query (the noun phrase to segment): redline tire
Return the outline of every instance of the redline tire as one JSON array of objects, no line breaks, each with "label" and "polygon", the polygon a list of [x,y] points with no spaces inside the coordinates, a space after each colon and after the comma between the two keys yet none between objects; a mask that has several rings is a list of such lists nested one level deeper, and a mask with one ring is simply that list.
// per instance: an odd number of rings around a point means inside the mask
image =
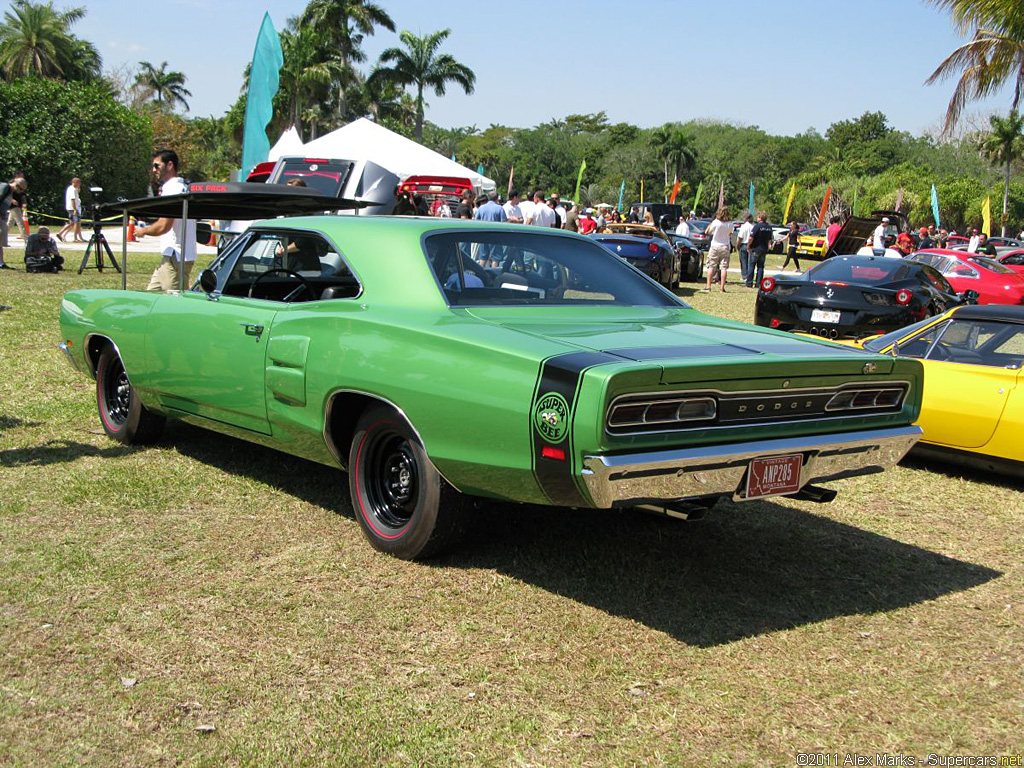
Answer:
[{"label": "redline tire", "polygon": [[165,418],[150,411],[143,406],[132,386],[118,353],[111,344],[102,351],[98,362],[96,375],[97,391],[97,404],[101,423],[107,435],[115,440],[130,445],[150,444],[160,438],[165,424]]},{"label": "redline tire", "polygon": [[349,453],[349,485],[354,514],[367,540],[377,550],[405,560],[422,559],[441,554],[458,542],[464,532],[466,510],[463,498],[443,480],[427,456],[414,431],[402,415],[387,406],[374,406],[367,409],[358,420]]}]

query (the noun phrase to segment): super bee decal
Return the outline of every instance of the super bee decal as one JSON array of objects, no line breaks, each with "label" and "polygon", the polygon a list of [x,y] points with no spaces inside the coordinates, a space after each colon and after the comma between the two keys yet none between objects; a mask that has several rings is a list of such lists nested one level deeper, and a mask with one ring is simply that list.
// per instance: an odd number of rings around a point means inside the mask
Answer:
[{"label": "super bee decal", "polygon": [[565,437],[568,426],[570,413],[568,404],[562,395],[554,392],[549,392],[541,397],[536,406],[534,413],[534,421],[535,427],[543,439],[549,443],[556,444],[562,442]]}]

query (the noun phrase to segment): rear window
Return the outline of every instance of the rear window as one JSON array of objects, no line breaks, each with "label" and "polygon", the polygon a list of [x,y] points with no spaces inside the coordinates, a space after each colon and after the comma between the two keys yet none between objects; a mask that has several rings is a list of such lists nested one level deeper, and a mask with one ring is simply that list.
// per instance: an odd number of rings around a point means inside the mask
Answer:
[{"label": "rear window", "polygon": [[992,272],[1001,273],[1008,273],[1012,274],[1013,270],[998,262],[993,259],[977,256],[973,256],[967,260]]},{"label": "rear window", "polygon": [[919,268],[916,264],[896,259],[878,259],[866,260],[855,257],[833,257],[813,267],[807,274],[814,280],[823,280],[833,282],[853,282],[865,284],[875,284],[905,280],[913,276]]},{"label": "rear window", "polygon": [[465,230],[428,235],[424,244],[426,255],[439,285],[451,306],[500,306],[606,304],[650,306],[681,306],[682,302],[593,241],[562,236],[527,233]]},{"label": "rear window", "polygon": [[282,162],[282,168],[275,180],[276,183],[284,184],[296,179],[301,179],[304,185],[332,197],[339,197],[353,165],[350,161],[334,160],[297,159],[287,159]]}]

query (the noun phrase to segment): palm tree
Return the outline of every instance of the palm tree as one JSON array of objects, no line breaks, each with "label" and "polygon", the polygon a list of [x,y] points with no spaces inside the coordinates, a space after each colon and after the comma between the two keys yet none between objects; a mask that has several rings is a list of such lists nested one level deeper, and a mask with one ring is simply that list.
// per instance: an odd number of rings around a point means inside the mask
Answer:
[{"label": "palm tree", "polygon": [[419,37],[406,30],[400,33],[400,39],[406,48],[389,48],[382,53],[375,70],[371,76],[371,80],[416,86],[416,113],[415,136],[418,141],[422,140],[424,109],[423,90],[429,86],[437,96],[444,96],[447,83],[454,82],[461,86],[466,94],[473,94],[476,76],[471,69],[460,63],[451,54],[437,54],[440,45],[450,34],[450,28]]},{"label": "palm tree", "polygon": [[373,34],[377,25],[392,32],[396,31],[394,21],[384,9],[370,0],[311,0],[299,18],[299,26],[311,26],[324,32],[330,45],[340,52],[342,61],[347,65],[353,62],[361,62],[365,60],[365,55],[360,46],[364,36]]},{"label": "palm tree", "polygon": [[952,52],[937,68],[925,82],[929,85],[948,78],[959,72],[960,76],[947,109],[944,128],[947,133],[951,131],[967,103],[996,93],[1008,83],[1013,82],[1012,110],[1017,110],[1024,96],[1024,7],[1019,0],[930,0],[934,5],[951,10],[954,24],[963,35],[973,30],[973,38]]},{"label": "palm tree", "polygon": [[674,129],[671,123],[666,124],[653,130],[651,136],[651,143],[658,152],[659,156],[663,161],[664,169],[664,186],[668,188],[668,168],[669,162],[666,148],[671,141]]},{"label": "palm tree", "polygon": [[979,149],[992,164],[1005,166],[1005,173],[1002,218],[1002,235],[1006,236],[1006,225],[1008,213],[1008,198],[1011,167],[1012,163],[1024,153],[1024,117],[1020,116],[1015,110],[1011,110],[1005,119],[993,114],[990,118],[991,131],[980,140]]},{"label": "palm tree", "polygon": [[[314,27],[298,25],[294,30],[287,30],[281,33],[281,39],[284,64],[281,70],[281,87],[279,93],[285,94],[290,123],[301,127],[304,115],[312,116],[309,110],[312,106],[324,103],[337,85],[337,113],[344,113],[344,85],[352,81],[356,72],[344,64],[337,53],[326,50],[323,37]],[[318,124],[323,118],[322,111],[315,119]]]},{"label": "palm tree", "polygon": [[675,176],[679,177],[683,169],[691,169],[695,166],[696,154],[692,147],[690,137],[680,128],[672,124],[666,124],[652,131],[651,142],[663,161],[664,171],[664,187],[669,190],[669,171],[670,165],[674,168]]},{"label": "palm tree", "polygon": [[7,80],[30,75],[67,80],[93,80],[100,76],[101,60],[96,48],[90,43],[77,38],[69,29],[86,14],[82,6],[58,12],[50,2],[36,4],[28,0],[13,0],[10,11],[5,12],[3,22],[0,26],[0,74]]},{"label": "palm tree", "polygon": [[147,98],[151,98],[162,108],[173,109],[177,103],[181,103],[186,111],[190,108],[184,97],[193,95],[184,86],[186,78],[184,74],[178,71],[167,71],[168,62],[164,62],[158,67],[154,67],[151,63],[144,61],[140,63],[140,70],[135,79],[135,86],[145,94]]}]

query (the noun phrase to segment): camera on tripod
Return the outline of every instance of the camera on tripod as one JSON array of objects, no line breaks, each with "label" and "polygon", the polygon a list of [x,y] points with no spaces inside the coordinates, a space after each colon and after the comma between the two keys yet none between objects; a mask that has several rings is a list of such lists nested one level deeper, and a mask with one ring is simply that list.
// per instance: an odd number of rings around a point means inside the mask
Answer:
[{"label": "camera on tripod", "polygon": [[90,186],[89,190],[92,196],[91,207],[92,217],[94,224],[100,221],[99,212],[99,207],[102,203],[103,188],[99,186]]},{"label": "camera on tripod", "polygon": [[103,272],[103,257],[104,251],[119,274],[121,269],[112,252],[102,230],[102,223],[99,209],[102,202],[103,188],[98,186],[90,186],[89,190],[92,196],[91,204],[93,225],[93,232],[88,242],[78,273],[81,274],[88,266],[90,255],[94,257],[96,270]]}]

